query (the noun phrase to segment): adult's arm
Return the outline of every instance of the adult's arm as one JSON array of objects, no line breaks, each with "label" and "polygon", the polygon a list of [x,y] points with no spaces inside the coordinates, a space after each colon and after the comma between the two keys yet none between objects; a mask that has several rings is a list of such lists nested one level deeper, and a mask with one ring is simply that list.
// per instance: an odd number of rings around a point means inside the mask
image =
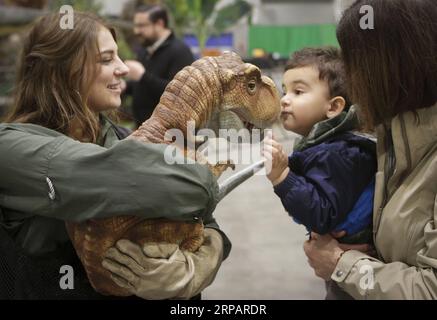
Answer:
[{"label": "adult's arm", "polygon": [[402,262],[385,263],[355,250],[346,251],[339,260],[335,269],[331,277],[342,288],[356,299],[437,299],[437,197],[436,195],[434,206],[434,219],[430,221],[425,225],[423,234],[425,246],[417,253],[417,260],[418,266],[412,266]]},{"label": "adult's arm", "polygon": [[[218,187],[215,178],[207,167],[199,164],[167,164],[164,157],[165,145],[145,144],[130,139],[121,141],[109,149],[93,144],[81,143],[48,129],[32,125],[25,125],[26,130],[19,130],[9,127],[0,129],[0,206],[21,212],[74,221],[81,221],[92,218],[102,218],[117,215],[136,215],[148,218],[161,217],[189,220],[211,213],[215,206]],[[180,155],[175,158],[183,162],[184,158]],[[49,190],[51,182],[53,189]]]}]

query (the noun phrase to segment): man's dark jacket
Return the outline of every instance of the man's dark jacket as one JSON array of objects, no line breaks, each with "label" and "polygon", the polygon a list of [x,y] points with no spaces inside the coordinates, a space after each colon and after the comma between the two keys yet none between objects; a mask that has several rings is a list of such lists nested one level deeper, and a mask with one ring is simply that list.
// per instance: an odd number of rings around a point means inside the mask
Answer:
[{"label": "man's dark jacket", "polygon": [[177,39],[172,33],[151,56],[145,48],[140,52],[138,59],[144,66],[146,71],[142,78],[137,82],[129,82],[126,93],[133,95],[132,108],[133,115],[138,125],[149,118],[157,104],[167,85],[180,70],[189,65],[194,61],[190,48],[183,42]]}]

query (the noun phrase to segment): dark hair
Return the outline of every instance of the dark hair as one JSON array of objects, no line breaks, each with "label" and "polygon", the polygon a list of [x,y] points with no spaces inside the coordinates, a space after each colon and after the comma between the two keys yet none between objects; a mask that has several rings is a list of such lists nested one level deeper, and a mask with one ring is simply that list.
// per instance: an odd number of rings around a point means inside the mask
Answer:
[{"label": "dark hair", "polygon": [[[400,113],[432,106],[437,100],[437,6],[434,0],[359,0],[345,11],[337,29],[337,37],[342,49],[351,99],[360,106],[370,127],[383,123]],[[360,21],[364,16],[359,12],[362,5],[369,5],[373,8],[374,16],[374,29],[361,29]]]},{"label": "dark hair", "polygon": [[168,28],[168,21],[169,21],[168,17],[168,13],[165,7],[164,7],[160,5],[142,5],[137,8],[136,7],[135,13],[149,13],[149,18],[152,23],[156,23],[158,20],[162,20],[165,28]]},{"label": "dark hair", "polygon": [[310,66],[314,66],[319,72],[319,79],[327,82],[329,89],[330,97],[340,96],[344,98],[346,102],[346,109],[349,108],[351,104],[347,92],[347,87],[345,81],[345,72],[340,50],[334,47],[322,47],[318,48],[304,48],[293,53],[290,59],[286,64],[285,71],[296,68]]}]

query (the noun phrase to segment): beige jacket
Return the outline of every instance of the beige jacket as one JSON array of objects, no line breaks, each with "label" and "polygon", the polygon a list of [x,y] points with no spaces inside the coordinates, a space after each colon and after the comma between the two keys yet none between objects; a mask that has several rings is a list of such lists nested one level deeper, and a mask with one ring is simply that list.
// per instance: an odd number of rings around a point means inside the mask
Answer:
[{"label": "beige jacket", "polygon": [[378,128],[378,172],[376,178],[376,184],[374,210],[374,239],[379,258],[375,259],[360,252],[351,250],[344,253],[331,277],[342,288],[356,299],[437,299],[437,104],[430,108],[418,110],[418,120],[411,111],[395,117],[391,123],[392,143],[389,135],[382,128]]}]

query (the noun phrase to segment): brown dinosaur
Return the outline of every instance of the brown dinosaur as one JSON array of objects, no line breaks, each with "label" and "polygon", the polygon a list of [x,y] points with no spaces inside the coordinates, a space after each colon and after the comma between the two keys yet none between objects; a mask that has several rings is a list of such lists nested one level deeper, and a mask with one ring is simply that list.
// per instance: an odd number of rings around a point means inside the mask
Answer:
[{"label": "brown dinosaur", "polygon": [[[196,61],[179,72],[166,88],[152,116],[127,138],[149,143],[171,143],[163,138],[167,130],[177,128],[186,134],[187,122],[195,120],[196,128],[203,128],[213,119],[218,119],[217,114],[231,111],[238,115],[237,122],[248,127],[264,128],[271,124],[278,118],[280,110],[278,92],[272,80],[262,75],[258,67],[243,62],[237,54],[229,52],[217,57],[207,57]],[[67,223],[67,227],[74,246],[87,272],[88,277],[93,287],[100,293],[121,296],[131,295],[125,290],[119,287],[110,279],[109,274],[101,265],[103,254],[121,238],[128,239],[141,245],[147,242],[165,242],[176,243],[184,250],[195,251],[203,242],[203,223],[172,221],[165,219],[146,219],[133,216],[123,217],[119,216],[110,218],[89,220],[83,223]],[[218,177],[229,165],[219,164],[211,168],[214,174]],[[192,150],[185,150],[186,154],[191,157],[195,154]]]}]

